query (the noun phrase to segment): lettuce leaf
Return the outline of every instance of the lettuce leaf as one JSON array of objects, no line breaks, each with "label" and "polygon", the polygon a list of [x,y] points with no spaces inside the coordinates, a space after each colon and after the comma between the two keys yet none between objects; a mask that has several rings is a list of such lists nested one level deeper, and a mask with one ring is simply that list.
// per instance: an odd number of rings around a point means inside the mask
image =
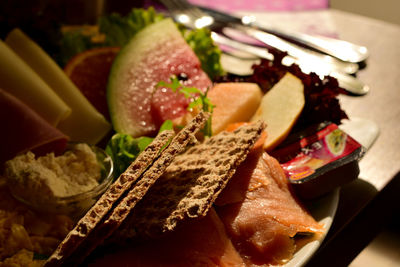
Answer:
[{"label": "lettuce leaf", "polygon": [[214,44],[212,39],[210,30],[203,28],[202,29],[190,30],[180,27],[182,33],[186,41],[191,47],[199,59],[201,63],[202,68],[212,80],[216,77],[224,75],[224,71],[220,62],[221,55],[221,51],[218,46]]},{"label": "lettuce leaf", "polygon": [[59,52],[56,56],[56,61],[61,67],[65,66],[72,57],[80,53],[92,48],[103,46],[103,44],[96,43],[92,42],[92,36],[85,33],[84,34],[84,30],[79,29],[75,30],[64,32],[60,44]]},{"label": "lettuce leaf", "polygon": [[147,26],[151,24],[159,21],[165,18],[163,15],[155,12],[154,8],[151,7],[147,9],[132,9],[130,13],[126,16],[122,16],[116,13],[103,17],[99,18],[99,31],[105,34],[106,38],[105,45],[110,46],[117,46],[121,47],[128,43],[131,38],[138,32]]},{"label": "lettuce leaf", "polygon": [[[105,150],[108,155],[112,158],[114,167],[114,179],[118,178],[129,166],[137,157],[155,138],[143,136],[143,137],[134,138],[130,135],[126,134],[115,133],[112,137],[108,143]],[[172,121],[166,120],[160,128],[159,132],[166,130],[173,130],[173,125]]]}]

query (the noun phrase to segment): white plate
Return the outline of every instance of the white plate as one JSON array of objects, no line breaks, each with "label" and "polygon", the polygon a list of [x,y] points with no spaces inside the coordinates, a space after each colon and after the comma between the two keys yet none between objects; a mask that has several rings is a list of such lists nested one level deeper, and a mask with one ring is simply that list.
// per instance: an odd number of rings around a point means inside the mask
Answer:
[{"label": "white plate", "polygon": [[380,133],[379,126],[375,122],[368,119],[360,118],[356,117],[352,117],[351,120],[342,120],[342,123],[339,127],[367,149],[370,149],[378,137]]},{"label": "white plate", "polygon": [[292,259],[288,263],[283,266],[288,267],[296,267],[305,265],[309,261],[320,245],[323,241],[331,226],[336,212],[339,200],[339,194],[340,190],[337,189],[322,197],[308,205],[307,207],[314,218],[326,228],[325,232],[323,236],[318,240],[313,241],[307,244],[298,251],[297,251]]}]

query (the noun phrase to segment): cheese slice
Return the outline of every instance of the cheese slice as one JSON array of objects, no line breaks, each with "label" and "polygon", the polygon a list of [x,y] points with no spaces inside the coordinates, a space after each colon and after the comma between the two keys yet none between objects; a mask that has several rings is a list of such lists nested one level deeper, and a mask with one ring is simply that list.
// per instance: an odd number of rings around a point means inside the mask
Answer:
[{"label": "cheese slice", "polygon": [[19,29],[15,29],[6,37],[6,42],[55,92],[59,96],[71,107],[72,111],[70,115],[64,120],[59,123],[57,127],[71,138],[72,141],[87,142],[85,143],[94,144],[101,140],[110,130],[111,126],[101,113],[99,113],[51,57],[40,47]]},{"label": "cheese slice", "polygon": [[56,126],[59,122],[67,117],[71,112],[71,110],[67,104],[41,79],[39,75],[32,70],[19,56],[2,41],[0,39],[0,87],[22,101],[36,112],[51,125]]}]

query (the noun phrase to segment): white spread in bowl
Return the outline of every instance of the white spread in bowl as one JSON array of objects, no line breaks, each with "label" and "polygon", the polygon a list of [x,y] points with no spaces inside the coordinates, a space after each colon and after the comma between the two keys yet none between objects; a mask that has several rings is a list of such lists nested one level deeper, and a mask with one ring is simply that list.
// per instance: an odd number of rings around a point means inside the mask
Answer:
[{"label": "white spread in bowl", "polygon": [[89,207],[95,199],[101,195],[112,181],[112,177],[109,177],[112,172],[112,168],[111,159],[99,148],[92,148],[86,144],[77,144],[73,146],[61,156],[56,156],[52,153],[36,158],[32,152],[20,155],[5,163],[5,176],[11,192],[18,199],[29,205],[44,211],[61,213],[80,212]]}]

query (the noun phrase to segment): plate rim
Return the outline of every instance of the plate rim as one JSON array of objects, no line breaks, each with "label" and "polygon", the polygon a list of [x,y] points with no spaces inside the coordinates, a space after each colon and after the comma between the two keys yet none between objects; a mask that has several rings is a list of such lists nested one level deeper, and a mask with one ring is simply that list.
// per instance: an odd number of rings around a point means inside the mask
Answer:
[{"label": "plate rim", "polygon": [[294,254],[293,258],[282,266],[287,267],[304,266],[312,257],[318,249],[324,240],[332,225],[338,207],[340,191],[340,188],[336,188],[336,189],[332,191],[324,196],[312,202],[312,205],[306,205],[306,207],[310,209],[310,212],[313,217],[322,217],[317,221],[322,224],[323,224],[326,230],[323,234],[320,239],[313,241],[309,243],[304,246]]}]

